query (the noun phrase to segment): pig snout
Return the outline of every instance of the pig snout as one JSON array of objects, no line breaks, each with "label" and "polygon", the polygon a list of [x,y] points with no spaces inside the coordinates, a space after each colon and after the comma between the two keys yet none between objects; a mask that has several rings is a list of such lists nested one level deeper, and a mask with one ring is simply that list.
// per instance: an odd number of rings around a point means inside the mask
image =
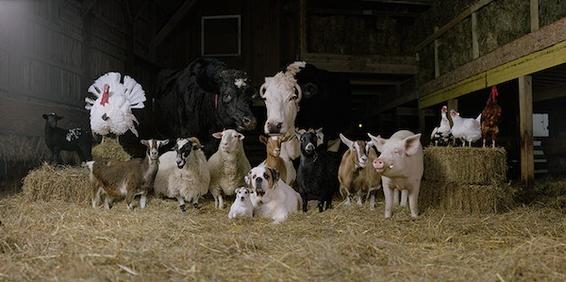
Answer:
[{"label": "pig snout", "polygon": [[385,166],[385,164],[383,160],[379,159],[375,159],[373,162],[373,167],[377,170],[384,170]]}]

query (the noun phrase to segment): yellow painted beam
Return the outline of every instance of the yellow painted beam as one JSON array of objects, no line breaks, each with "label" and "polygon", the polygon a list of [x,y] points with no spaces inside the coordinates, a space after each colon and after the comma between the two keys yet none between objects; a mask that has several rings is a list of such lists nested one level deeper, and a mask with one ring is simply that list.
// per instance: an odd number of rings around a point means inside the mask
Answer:
[{"label": "yellow painted beam", "polygon": [[424,108],[429,107],[442,102],[462,96],[469,93],[495,85],[561,64],[566,63],[566,40],[552,46],[517,59],[486,71],[480,73],[453,85],[434,92],[419,99],[419,107]]}]

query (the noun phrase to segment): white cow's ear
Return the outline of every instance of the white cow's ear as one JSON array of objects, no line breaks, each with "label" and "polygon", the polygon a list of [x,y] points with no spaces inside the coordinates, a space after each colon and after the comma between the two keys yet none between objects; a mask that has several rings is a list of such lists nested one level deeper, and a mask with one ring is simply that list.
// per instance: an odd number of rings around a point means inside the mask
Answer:
[{"label": "white cow's ear", "polygon": [[376,151],[382,152],[383,147],[387,140],[382,138],[378,135],[377,137],[372,135],[369,132],[368,135],[370,137],[372,145],[378,150]]},{"label": "white cow's ear", "polygon": [[342,134],[340,132],[339,138],[340,136],[341,141],[347,146],[350,148],[352,148],[353,142],[354,141],[352,141],[347,138]]},{"label": "white cow's ear", "polygon": [[222,139],[223,133],[224,132],[215,132],[217,133],[213,133],[212,136],[217,139]]},{"label": "white cow's ear", "polygon": [[417,134],[412,136],[411,136],[404,139],[403,141],[405,145],[405,154],[409,156],[414,154],[417,153],[421,145],[420,142],[420,138],[421,134]]}]

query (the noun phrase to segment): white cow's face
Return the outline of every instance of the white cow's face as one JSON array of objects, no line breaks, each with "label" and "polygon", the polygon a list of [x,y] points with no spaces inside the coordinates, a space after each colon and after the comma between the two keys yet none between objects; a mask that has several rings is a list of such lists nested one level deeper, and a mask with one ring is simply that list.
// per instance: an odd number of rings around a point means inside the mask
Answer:
[{"label": "white cow's face", "polygon": [[266,78],[264,83],[260,89],[260,94],[265,102],[267,110],[267,119],[264,128],[265,134],[285,134],[294,127],[296,117],[299,110],[299,103],[301,99],[301,88],[293,77],[280,72],[276,76]]}]

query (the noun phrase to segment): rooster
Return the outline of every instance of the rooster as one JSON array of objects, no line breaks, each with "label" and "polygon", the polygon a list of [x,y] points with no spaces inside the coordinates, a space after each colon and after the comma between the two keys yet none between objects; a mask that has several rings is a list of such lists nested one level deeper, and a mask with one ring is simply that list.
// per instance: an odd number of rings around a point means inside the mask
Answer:
[{"label": "rooster", "polygon": [[462,146],[464,147],[467,141],[471,148],[471,143],[476,141],[481,138],[481,127],[480,122],[482,114],[479,115],[476,119],[470,118],[462,118],[459,113],[454,110],[450,110],[450,114],[453,122],[452,133],[455,138],[462,140]]},{"label": "rooster", "polygon": [[131,109],[144,109],[145,93],[141,86],[132,78],[128,76],[124,76],[123,82],[121,82],[121,74],[116,72],[111,72],[101,76],[89,87],[88,92],[96,97],[96,100],[89,97],[85,98],[86,105],[85,108],[90,111],[90,123],[92,131],[100,135],[105,136],[111,133],[117,135],[124,135],[129,129],[134,135],[139,136],[134,124],[139,124],[136,118],[132,113]]},{"label": "rooster", "polygon": [[481,130],[483,139],[483,147],[487,146],[486,145],[486,140],[491,136],[492,146],[494,149],[495,147],[496,138],[499,132],[498,126],[502,112],[501,108],[497,102],[498,92],[496,86],[493,86],[490,95],[484,108],[482,112],[481,126]]},{"label": "rooster", "polygon": [[435,127],[431,135],[431,141],[435,143],[433,144],[436,146],[442,145],[440,146],[447,146],[450,142],[453,136],[452,137],[451,129],[449,121],[447,117],[447,106],[443,106],[441,110],[441,120],[440,125],[439,127]]}]

